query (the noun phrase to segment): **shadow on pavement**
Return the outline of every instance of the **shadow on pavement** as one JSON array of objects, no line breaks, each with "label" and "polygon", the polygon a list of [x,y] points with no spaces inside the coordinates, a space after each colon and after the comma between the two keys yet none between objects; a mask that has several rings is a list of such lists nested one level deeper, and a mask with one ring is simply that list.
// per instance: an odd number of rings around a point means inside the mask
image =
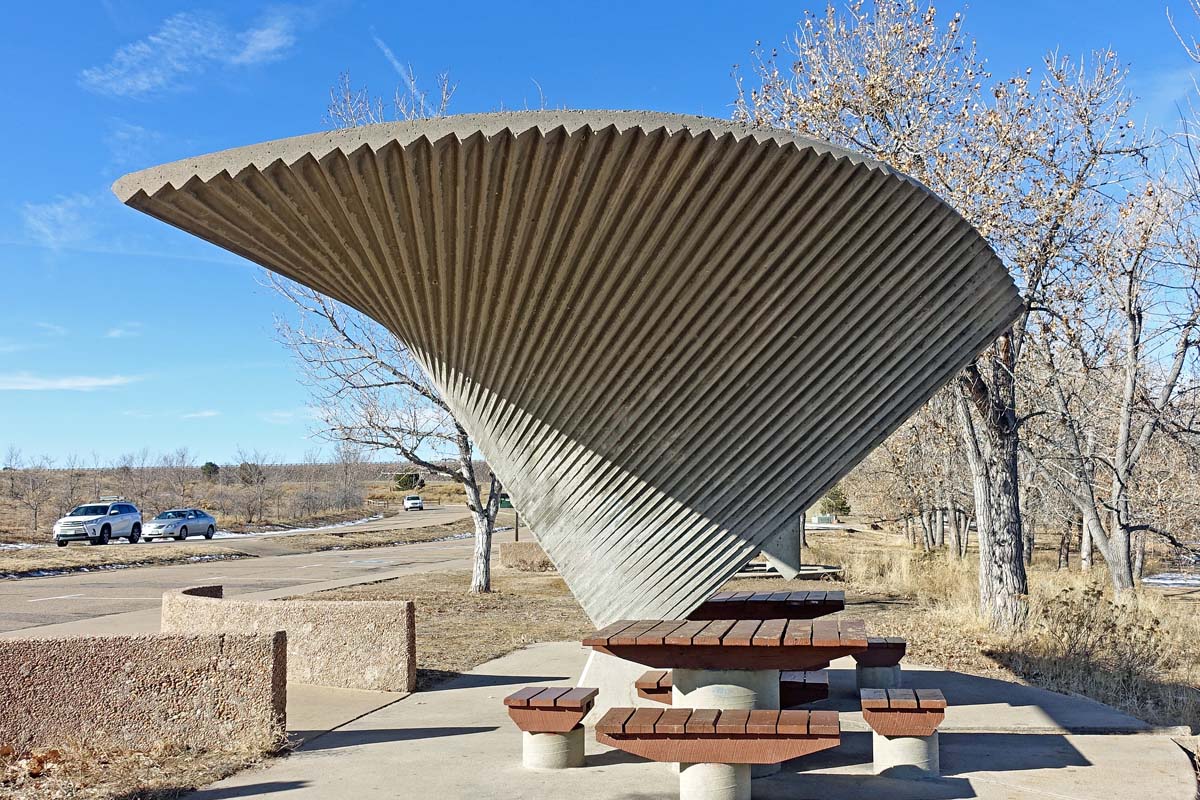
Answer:
[{"label": "shadow on pavement", "polygon": [[327,750],[373,744],[385,744],[416,740],[485,733],[497,730],[497,726],[479,726],[475,727],[444,727],[410,728],[363,730],[336,730],[321,734],[314,734],[314,739],[305,741],[297,749],[304,752]]},{"label": "shadow on pavement", "polygon": [[[244,786],[212,789],[204,789],[185,796],[190,800],[229,800],[233,798],[253,797],[304,788],[309,785],[309,781],[277,781],[257,783]],[[143,796],[140,791],[134,796],[139,797]],[[125,798],[119,797],[114,800],[125,800]]]},{"label": "shadow on pavement", "polygon": [[418,669],[418,692],[425,692],[455,689],[522,684],[535,684],[572,680],[571,676],[490,675],[486,674],[459,673],[447,671]]}]

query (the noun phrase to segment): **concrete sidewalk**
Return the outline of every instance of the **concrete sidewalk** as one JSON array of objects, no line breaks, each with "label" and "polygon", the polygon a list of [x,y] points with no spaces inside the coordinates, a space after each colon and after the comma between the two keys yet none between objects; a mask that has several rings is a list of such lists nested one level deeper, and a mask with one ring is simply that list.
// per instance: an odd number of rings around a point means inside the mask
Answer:
[{"label": "concrete sidewalk", "polygon": [[[485,664],[435,691],[417,693],[311,740],[295,754],[240,774],[191,795],[192,800],[266,796],[291,800],[316,800],[394,798],[588,798],[634,800],[677,797],[678,778],[670,765],[650,763],[598,745],[588,731],[588,767],[558,772],[531,772],[520,767],[520,736],[506,715],[501,698],[526,684],[571,685],[582,669],[587,653],[575,642],[533,646]],[[941,740],[942,779],[910,781],[870,776],[870,735],[852,713],[844,717],[842,746],[787,763],[778,775],[754,781],[755,800],[855,800],[868,795],[898,800],[948,800],[972,798],[987,800],[1107,800],[1143,796],[1156,800],[1196,800],[1196,780],[1187,753],[1168,736],[1155,734],[1143,723],[1097,703],[1008,683],[916,667],[908,671],[914,685],[942,686],[952,705]],[[852,668],[848,660],[832,665],[833,705],[851,705]]]}]

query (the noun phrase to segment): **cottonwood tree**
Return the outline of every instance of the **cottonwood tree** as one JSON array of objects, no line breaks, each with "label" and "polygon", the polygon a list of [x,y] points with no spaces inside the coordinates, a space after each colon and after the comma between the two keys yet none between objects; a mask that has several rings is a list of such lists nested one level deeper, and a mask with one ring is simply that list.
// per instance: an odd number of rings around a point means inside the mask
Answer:
[{"label": "cottonwood tree", "polygon": [[735,117],[752,124],[789,129],[853,149],[883,161],[926,183],[958,209],[989,241],[1008,266],[1025,300],[1020,318],[960,374],[956,406],[972,480],[980,559],[980,610],[993,629],[1021,628],[1027,614],[1018,475],[1019,427],[1017,376],[1025,365],[1024,341],[1034,312],[1043,307],[1048,285],[1057,279],[1074,237],[1096,221],[1095,196],[1118,178],[1124,161],[1139,152],[1125,133],[1124,74],[1112,52],[1097,53],[1084,65],[1050,55],[1036,79],[1031,72],[993,81],[957,13],[941,25],[933,5],[907,0],[880,0],[870,6],[856,0],[840,12],[831,5],[823,16],[807,14],[790,41],[789,63],[781,67],[779,53],[758,51],[751,69],[758,85],[748,91],[740,75]]},{"label": "cottonwood tree", "polygon": [[171,497],[170,504],[178,506],[188,505],[193,497],[195,487],[201,477],[201,472],[196,466],[196,460],[186,447],[182,447],[161,456],[160,465],[167,483]]},{"label": "cottonwood tree", "polygon": [[5,461],[9,497],[12,502],[28,511],[30,515],[31,533],[38,533],[41,521],[41,512],[54,496],[54,483],[52,479],[52,461],[46,457],[35,457],[28,460],[24,459],[18,450],[10,449]]}]

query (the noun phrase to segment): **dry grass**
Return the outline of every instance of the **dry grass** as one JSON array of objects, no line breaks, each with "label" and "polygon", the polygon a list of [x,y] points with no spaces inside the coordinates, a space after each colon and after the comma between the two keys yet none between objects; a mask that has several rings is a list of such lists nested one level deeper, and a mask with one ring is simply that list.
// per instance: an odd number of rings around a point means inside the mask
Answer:
[{"label": "dry grass", "polygon": [[501,568],[493,573],[493,592],[485,595],[468,594],[470,575],[466,570],[416,574],[386,581],[313,594],[300,599],[325,600],[386,600],[413,599],[416,604],[417,627],[418,689],[426,689],[481,664],[535,642],[580,639],[594,629],[560,577],[553,573],[526,573]]},{"label": "dry grass", "polygon": [[101,750],[84,746],[67,746],[60,748],[13,754],[0,748],[0,796],[9,800],[173,800],[240,770],[262,759],[266,754],[257,752],[213,750],[203,751],[164,747],[148,751]]},{"label": "dry grass", "polygon": [[219,559],[248,557],[235,545],[171,543],[140,543],[136,545],[115,544],[106,546],[73,545],[65,548],[51,547],[6,551],[0,551],[0,577],[14,577],[36,574],[43,571],[74,571],[86,569],[165,565],[203,559]]}]

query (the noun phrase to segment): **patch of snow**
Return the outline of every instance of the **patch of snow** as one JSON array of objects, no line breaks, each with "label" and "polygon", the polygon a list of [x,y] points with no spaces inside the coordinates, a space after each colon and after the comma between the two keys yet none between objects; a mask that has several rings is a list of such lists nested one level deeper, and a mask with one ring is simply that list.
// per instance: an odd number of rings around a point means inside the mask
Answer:
[{"label": "patch of snow", "polygon": [[1194,573],[1168,572],[1142,578],[1142,584],[1161,587],[1176,588],[1185,588],[1200,587],[1200,574]]}]

